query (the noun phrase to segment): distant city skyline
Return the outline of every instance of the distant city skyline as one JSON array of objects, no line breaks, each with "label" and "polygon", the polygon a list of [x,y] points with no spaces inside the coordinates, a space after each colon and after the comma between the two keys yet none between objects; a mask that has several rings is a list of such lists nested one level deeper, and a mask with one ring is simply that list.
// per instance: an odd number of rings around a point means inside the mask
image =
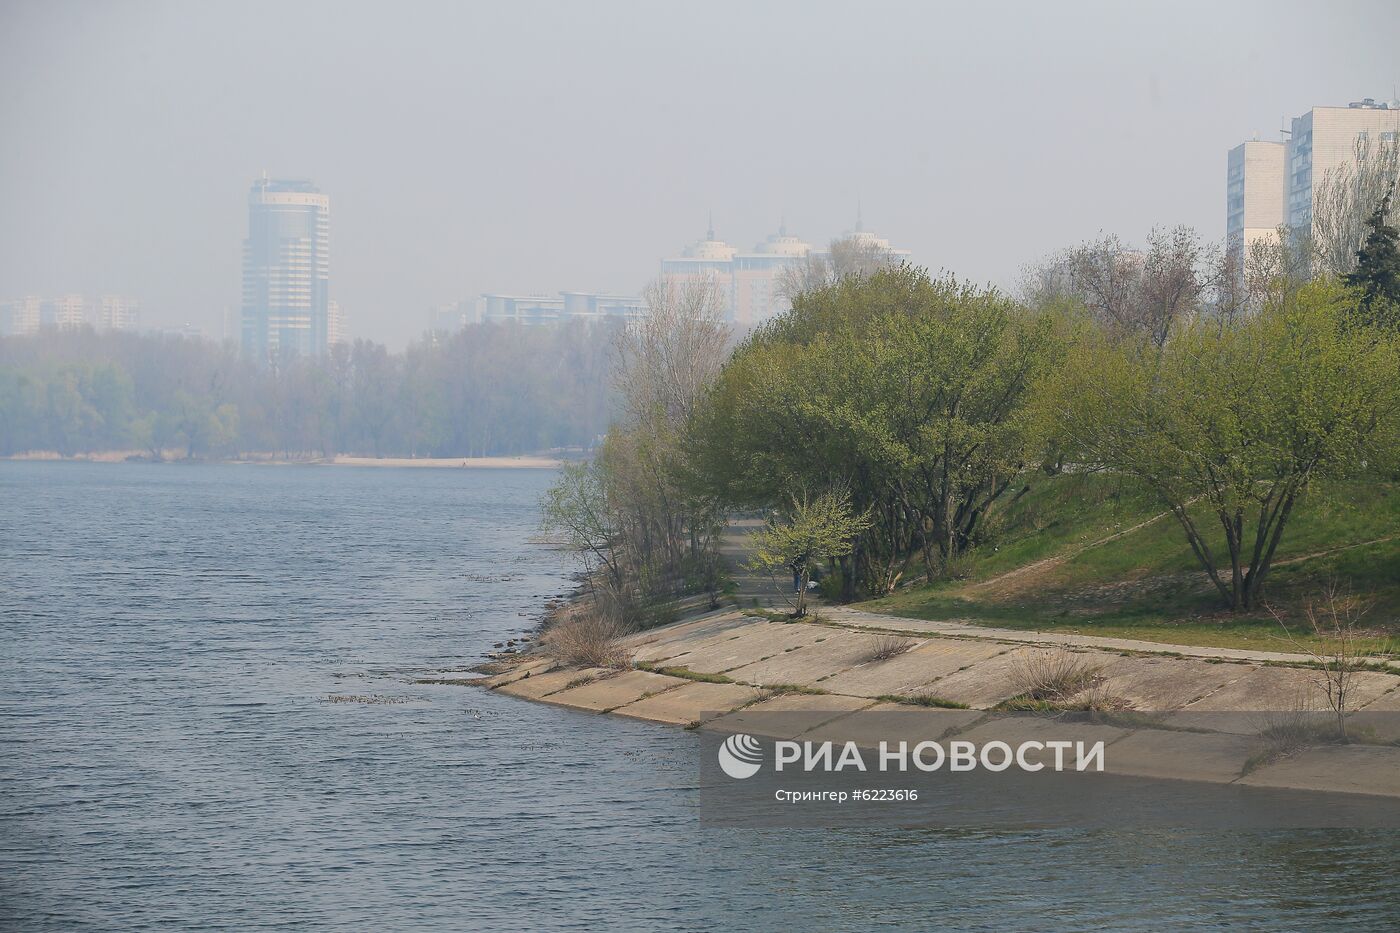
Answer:
[{"label": "distant city skyline", "polygon": [[136,331],[141,327],[140,301],[128,296],[105,294],[92,298],[75,292],[51,297],[32,295],[0,300],[0,336],[34,334],[45,328],[68,330],[91,327],[99,331]]},{"label": "distant city skyline", "polygon": [[[1192,225],[1210,240],[1223,239],[1221,154],[1313,106],[1392,96],[1400,75],[1393,49],[1400,7],[1380,0],[1333,4],[1325,17],[1300,1],[965,5],[896,3],[871,11],[833,2],[695,5],[418,3],[410,9],[318,2],[97,3],[9,0],[0,19],[0,297],[119,294],[141,299],[143,326],[194,325],[216,337],[224,315],[238,316],[247,184],[254,176],[309,177],[335,201],[334,298],[344,306],[352,333],[400,347],[421,333],[428,309],[483,292],[631,294],[657,273],[657,263],[700,237],[709,209],[727,242],[747,250],[786,217],[788,229],[819,245],[840,231],[822,227],[863,201],[867,224],[932,268],[1011,288],[1026,264],[1106,231],[1140,244],[1153,226]],[[1281,67],[1279,49],[1306,49]]]}]

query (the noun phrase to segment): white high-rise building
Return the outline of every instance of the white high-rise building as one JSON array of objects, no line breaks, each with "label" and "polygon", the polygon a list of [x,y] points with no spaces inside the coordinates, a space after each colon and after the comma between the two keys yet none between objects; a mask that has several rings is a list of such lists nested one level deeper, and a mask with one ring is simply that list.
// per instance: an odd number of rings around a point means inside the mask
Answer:
[{"label": "white high-rise building", "polygon": [[1227,241],[1246,250],[1258,239],[1274,237],[1279,226],[1284,224],[1286,145],[1281,141],[1249,141],[1230,150],[1227,159]]},{"label": "white high-rise building", "polygon": [[1227,158],[1227,240],[1245,248],[1261,237],[1270,236],[1281,225],[1311,233],[1316,189],[1334,170],[1356,163],[1357,142],[1365,137],[1382,144],[1394,145],[1400,137],[1400,102],[1379,102],[1369,98],[1341,107],[1315,107],[1293,120],[1284,141],[1250,141],[1231,149]]}]

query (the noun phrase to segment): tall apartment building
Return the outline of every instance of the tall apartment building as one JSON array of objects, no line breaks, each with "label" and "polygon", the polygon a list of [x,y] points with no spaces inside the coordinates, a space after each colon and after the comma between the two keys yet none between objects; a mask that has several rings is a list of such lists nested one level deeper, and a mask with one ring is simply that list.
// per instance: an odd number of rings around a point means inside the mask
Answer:
[{"label": "tall apartment building", "polygon": [[285,355],[322,355],[327,350],[329,337],[329,199],[308,181],[269,179],[265,176],[253,183],[249,198],[249,228],[244,247],[242,314],[242,351],[261,362]]},{"label": "tall apartment building", "polygon": [[139,325],[140,315],[139,303],[133,299],[115,295],[102,295],[98,301],[96,326],[99,330],[112,331],[135,331]]},{"label": "tall apartment building", "polygon": [[44,302],[41,311],[41,323],[46,326],[55,327],[59,329],[70,330],[81,328],[88,322],[87,303],[81,294],[67,294]]},{"label": "tall apartment building", "polygon": [[327,300],[327,347],[332,346],[338,343],[349,343],[349,338],[345,326],[344,316],[340,304],[334,300]]},{"label": "tall apartment building", "polygon": [[1279,226],[1285,223],[1285,180],[1286,146],[1282,141],[1249,141],[1230,150],[1227,160],[1227,241],[1246,250],[1258,239],[1274,237]]},{"label": "tall apartment building", "polygon": [[25,335],[38,333],[41,327],[44,302],[39,296],[27,296],[0,304],[0,335]]},{"label": "tall apartment building", "polygon": [[1316,107],[1293,119],[1285,140],[1277,142],[1248,141],[1230,150],[1227,159],[1227,240],[1247,246],[1259,237],[1269,235],[1280,225],[1308,231],[1312,228],[1316,186],[1324,181],[1332,170],[1355,164],[1357,141],[1365,136],[1379,143],[1395,144],[1400,137],[1400,102],[1378,102],[1370,98],[1341,107]]}]

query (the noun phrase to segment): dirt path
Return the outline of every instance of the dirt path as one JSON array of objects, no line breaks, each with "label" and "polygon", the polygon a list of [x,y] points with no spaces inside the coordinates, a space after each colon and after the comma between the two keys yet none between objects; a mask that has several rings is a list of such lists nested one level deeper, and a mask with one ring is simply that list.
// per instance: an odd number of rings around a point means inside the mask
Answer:
[{"label": "dirt path", "polygon": [[[998,596],[1010,595],[1025,588],[1030,583],[1039,579],[1051,570],[1090,550],[1133,533],[1172,514],[1169,510],[1134,525],[1061,554],[1030,563],[985,580],[969,584],[961,589],[965,593],[991,591],[991,595]],[[1015,581],[1018,586],[1005,586],[1009,581]]]}]

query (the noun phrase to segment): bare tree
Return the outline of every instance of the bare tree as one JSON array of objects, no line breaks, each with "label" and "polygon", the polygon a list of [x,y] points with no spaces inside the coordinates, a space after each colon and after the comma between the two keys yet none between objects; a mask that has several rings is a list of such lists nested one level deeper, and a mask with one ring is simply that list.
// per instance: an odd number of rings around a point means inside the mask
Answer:
[{"label": "bare tree", "polygon": [[1364,134],[1356,139],[1354,149],[1355,158],[1327,171],[1315,185],[1311,235],[1318,271],[1341,278],[1354,270],[1358,253],[1366,233],[1365,221],[1400,182],[1400,142],[1395,137],[1376,139]]},{"label": "bare tree", "polygon": [[1359,599],[1332,582],[1326,588],[1320,600],[1309,600],[1302,609],[1316,643],[1300,641],[1288,628],[1282,615],[1272,607],[1268,609],[1283,629],[1289,641],[1312,658],[1318,672],[1319,685],[1325,694],[1330,709],[1335,716],[1338,736],[1345,740],[1347,736],[1346,721],[1354,701],[1353,694],[1354,673],[1364,670],[1364,660],[1359,649],[1359,642],[1363,634],[1362,621],[1371,606],[1371,601]]},{"label": "bare tree", "polygon": [[1230,327],[1269,304],[1282,304],[1309,281],[1312,266],[1311,239],[1282,224],[1270,235],[1258,237],[1247,244],[1229,242],[1222,248],[1211,252],[1207,264],[1205,305],[1222,327]]},{"label": "bare tree", "polygon": [[1188,318],[1199,310],[1201,300],[1211,281],[1211,271],[1207,266],[1208,250],[1194,230],[1185,226],[1178,226],[1167,230],[1155,229],[1149,234],[1148,248],[1143,256],[1140,278],[1140,323],[1159,347],[1166,342],[1173,324]]},{"label": "bare tree", "polygon": [[779,277],[778,290],[789,301],[798,295],[830,285],[852,276],[865,277],[878,270],[896,264],[896,256],[879,241],[867,236],[849,236],[831,241],[827,254],[810,254],[802,262],[784,269]]},{"label": "bare tree", "polygon": [[647,286],[643,295],[648,312],[618,335],[616,380],[629,418],[636,424],[659,416],[674,427],[688,419],[705,388],[714,380],[728,352],[730,329],[723,319],[723,301],[715,282],[704,280],[680,284],[656,281]]},{"label": "bare tree", "polygon": [[1145,336],[1159,347],[1165,344],[1175,324],[1196,312],[1212,278],[1208,252],[1195,230],[1182,226],[1152,230],[1145,250],[1132,249],[1112,234],[1070,249],[1051,262],[1053,269],[1042,271],[1036,279],[1041,287],[1061,289],[1079,300],[1106,329],[1120,334]]}]

